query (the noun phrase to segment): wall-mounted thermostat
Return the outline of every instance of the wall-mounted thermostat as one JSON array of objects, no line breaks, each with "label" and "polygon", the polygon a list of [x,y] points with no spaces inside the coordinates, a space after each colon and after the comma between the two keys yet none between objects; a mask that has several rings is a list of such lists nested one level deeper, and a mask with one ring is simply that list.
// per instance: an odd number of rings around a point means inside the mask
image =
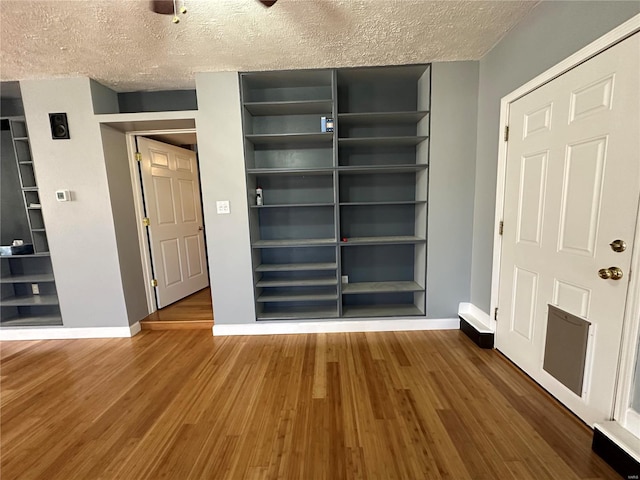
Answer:
[{"label": "wall-mounted thermostat", "polygon": [[71,195],[69,190],[59,190],[55,192],[56,194],[56,200],[60,202],[66,202],[71,200]]}]

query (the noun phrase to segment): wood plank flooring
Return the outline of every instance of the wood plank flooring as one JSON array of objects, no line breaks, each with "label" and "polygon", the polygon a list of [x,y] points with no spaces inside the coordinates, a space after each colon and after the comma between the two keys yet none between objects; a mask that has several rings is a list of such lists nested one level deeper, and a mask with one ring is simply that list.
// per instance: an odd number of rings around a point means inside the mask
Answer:
[{"label": "wood plank flooring", "polygon": [[211,331],[214,323],[211,292],[209,286],[183,299],[153,313],[140,322],[142,330],[162,330],[185,329],[203,329]]},{"label": "wood plank flooring", "polygon": [[459,331],[402,332],[236,337],[213,337],[206,331],[145,331],[134,338],[1,343],[1,423],[0,438],[2,479],[277,479],[594,479],[619,478],[590,448],[591,432],[495,351],[479,349]]}]

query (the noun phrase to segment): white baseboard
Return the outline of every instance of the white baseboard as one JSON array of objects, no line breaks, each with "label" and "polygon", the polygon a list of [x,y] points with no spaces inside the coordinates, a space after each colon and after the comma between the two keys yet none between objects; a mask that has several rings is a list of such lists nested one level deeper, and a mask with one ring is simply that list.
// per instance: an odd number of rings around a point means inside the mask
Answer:
[{"label": "white baseboard", "polygon": [[337,321],[333,320],[323,321],[307,321],[258,322],[250,324],[231,324],[213,325],[213,336],[252,335],[297,334],[320,333],[367,332],[402,331],[459,329],[459,319],[455,318],[448,319],[400,318],[393,319],[359,320]]},{"label": "white baseboard", "polygon": [[471,303],[462,302],[459,305],[458,315],[474,327],[479,333],[495,333],[493,328],[491,319],[489,315]]},{"label": "white baseboard", "polygon": [[606,421],[608,422],[597,423],[593,426],[629,455],[637,462],[640,462],[640,439],[627,430],[618,423],[614,421]]},{"label": "white baseboard", "polygon": [[132,337],[141,331],[140,323],[136,322],[134,325],[127,327],[106,327],[84,328],[46,327],[4,327],[0,328],[0,341],[27,340],[73,339],[102,338],[125,338]]}]

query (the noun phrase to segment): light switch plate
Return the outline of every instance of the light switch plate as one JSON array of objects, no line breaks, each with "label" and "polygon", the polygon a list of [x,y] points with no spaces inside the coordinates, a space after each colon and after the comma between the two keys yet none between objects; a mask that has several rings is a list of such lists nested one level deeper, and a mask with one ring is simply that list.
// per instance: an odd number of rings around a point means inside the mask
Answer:
[{"label": "light switch plate", "polygon": [[348,275],[342,275],[341,277],[341,281],[343,284],[347,284],[349,283],[349,279]]},{"label": "light switch plate", "polygon": [[230,212],[230,205],[229,201],[217,201],[216,204],[217,210],[217,214],[229,214]]}]

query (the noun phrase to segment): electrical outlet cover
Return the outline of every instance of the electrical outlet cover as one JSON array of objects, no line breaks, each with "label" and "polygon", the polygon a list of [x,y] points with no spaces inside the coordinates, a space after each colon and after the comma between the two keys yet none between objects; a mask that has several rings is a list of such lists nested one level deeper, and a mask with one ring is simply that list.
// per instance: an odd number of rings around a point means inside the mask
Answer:
[{"label": "electrical outlet cover", "polygon": [[343,284],[347,284],[349,283],[349,279],[348,275],[342,275],[342,280],[341,280]]},{"label": "electrical outlet cover", "polygon": [[217,213],[218,214],[229,214],[230,212],[230,205],[229,201],[216,201]]}]

